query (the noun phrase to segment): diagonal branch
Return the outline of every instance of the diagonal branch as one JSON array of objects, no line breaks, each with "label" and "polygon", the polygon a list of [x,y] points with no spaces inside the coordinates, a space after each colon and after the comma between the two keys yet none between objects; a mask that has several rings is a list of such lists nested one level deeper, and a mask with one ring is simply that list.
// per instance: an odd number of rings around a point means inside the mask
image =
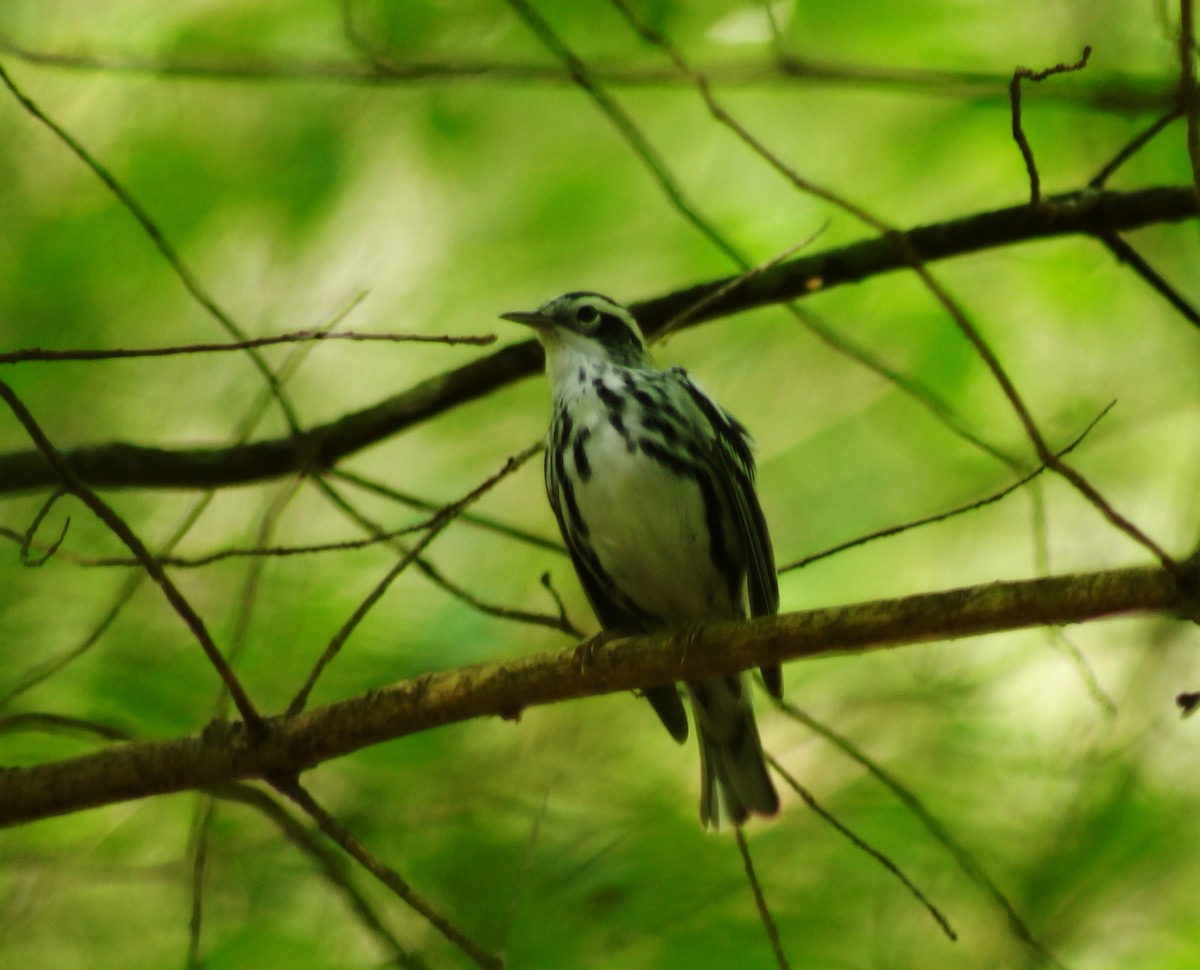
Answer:
[{"label": "diagonal branch", "polygon": [[120,801],[250,779],[285,778],[361,748],[444,725],[490,715],[514,719],[527,707],[721,674],[808,657],[957,638],[1042,625],[1058,625],[1133,613],[1195,616],[1194,580],[1200,577],[1200,559],[1193,557],[1180,565],[1189,582],[1181,585],[1176,574],[1164,568],[1141,567],[962,588],[936,593],[712,625],[705,628],[615,639],[593,646],[584,665],[575,650],[559,650],[424,675],[294,716],[267,719],[265,736],[256,737],[241,724],[212,723],[197,735],[166,741],[128,743],[69,760],[0,771],[0,827]]},{"label": "diagonal branch", "polygon": [[121,540],[138,559],[147,573],[161,589],[165,597],[193,634],[228,690],[242,716],[253,731],[261,731],[263,723],[251,700],[210,635],[203,621],[166,573],[162,565],[122,518],[90,489],[67,464],[21,401],[7,384],[0,380],[0,395],[59,477],[61,486],[76,496]]},{"label": "diagonal branch", "polygon": [[[168,264],[191,297],[234,339],[243,342],[247,341],[247,334],[207,291],[142,204],[73,136],[19,89],[0,64],[0,82],[29,114],[52,132],[100,179],[135,220]],[[291,404],[265,360],[256,348],[250,347],[246,352],[277,402],[290,430],[296,434],[299,430],[299,422]]]},{"label": "diagonal branch", "polygon": [[[539,371],[542,356],[533,340],[509,346],[450,371],[439,374],[381,402],[296,435],[222,448],[171,449],[114,442],[64,451],[65,460],[84,481],[96,487],[183,488],[220,487],[286,476],[302,469],[323,469],[366,447]],[[916,228],[903,233],[901,238],[922,263],[1040,239],[1071,235],[1100,235],[1196,217],[1196,191],[1188,185],[1155,187],[1128,192],[1088,190],[1051,197],[1045,210],[1035,210],[1024,204]],[[890,239],[873,236],[860,242],[799,257],[767,270],[707,306],[688,326],[764,306],[804,298],[825,290],[910,267]],[[632,308],[650,338],[673,317],[730,283],[730,279],[718,279],[633,304]],[[59,477],[37,450],[0,454],[0,494],[55,486]]]}]

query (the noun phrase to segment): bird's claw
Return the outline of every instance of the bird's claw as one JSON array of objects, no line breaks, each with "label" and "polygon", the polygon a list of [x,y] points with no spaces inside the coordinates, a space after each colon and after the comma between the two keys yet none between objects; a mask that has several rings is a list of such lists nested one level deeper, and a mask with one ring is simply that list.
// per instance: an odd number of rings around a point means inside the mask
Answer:
[{"label": "bird's claw", "polygon": [[591,664],[596,650],[617,637],[619,635],[611,631],[601,631],[579,643],[575,649],[575,655],[581,674]]}]

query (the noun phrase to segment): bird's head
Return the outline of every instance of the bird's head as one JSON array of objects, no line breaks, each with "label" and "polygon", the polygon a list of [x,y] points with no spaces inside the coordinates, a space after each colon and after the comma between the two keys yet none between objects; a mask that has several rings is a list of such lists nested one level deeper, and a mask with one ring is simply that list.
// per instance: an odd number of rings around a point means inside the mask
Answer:
[{"label": "bird's head", "polygon": [[640,328],[630,312],[608,297],[593,292],[572,292],[552,299],[534,312],[513,312],[501,314],[503,319],[531,326],[545,349],[549,368],[553,370],[581,358],[593,362],[605,362],[627,367],[653,367]]}]

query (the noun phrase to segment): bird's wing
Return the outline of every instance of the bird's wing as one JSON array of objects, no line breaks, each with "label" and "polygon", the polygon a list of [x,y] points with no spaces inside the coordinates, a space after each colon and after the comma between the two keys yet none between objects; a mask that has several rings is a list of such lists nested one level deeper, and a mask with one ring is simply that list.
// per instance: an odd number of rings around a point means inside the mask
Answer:
[{"label": "bird's wing", "polygon": [[[580,518],[569,479],[564,472],[562,451],[548,448],[545,457],[545,477],[548,497],[582,587],[604,630],[638,632],[656,628],[656,624],[623,595],[618,601],[619,592],[595,556],[582,540],[587,531]],[[643,692],[666,728],[675,740],[682,743],[687,739],[689,731],[687,716],[678,691],[673,684],[644,688]]]},{"label": "bird's wing", "polygon": [[[712,430],[715,444],[710,455],[720,486],[726,495],[737,521],[737,528],[747,556],[747,590],[751,616],[773,615],[777,612],[779,601],[778,583],[771,541],[755,488],[755,465],[752,449],[752,440],[746,428],[706,394],[683,368],[672,368],[668,373],[686,392]],[[782,681],[780,667],[775,665],[760,668],[769,692],[776,697],[782,697]]]}]

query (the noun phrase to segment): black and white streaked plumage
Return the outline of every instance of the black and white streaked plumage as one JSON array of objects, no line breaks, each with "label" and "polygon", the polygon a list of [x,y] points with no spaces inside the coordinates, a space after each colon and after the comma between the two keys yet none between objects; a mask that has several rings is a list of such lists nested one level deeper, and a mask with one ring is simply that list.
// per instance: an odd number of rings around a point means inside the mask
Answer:
[{"label": "black and white streaked plumage", "polygon": [[[545,350],[547,372],[553,386],[553,413],[545,460],[545,479],[550,502],[584,590],[604,629],[626,633],[650,632],[689,623],[772,614],[778,607],[778,588],[771,545],[754,486],[755,469],[747,430],[705,394],[683,369],[658,370],[648,354],[642,334],[629,312],[606,296],[575,291],[548,302],[534,313],[503,313],[505,319],[533,326]],[[696,723],[701,759],[701,823],[716,825],[723,816],[740,825],[751,812],[768,815],[778,810],[778,797],[768,776],[745,675],[732,675],[686,683]],[[677,689],[671,684],[644,691],[675,740],[686,741],[689,724]],[[768,688],[779,697],[782,679],[778,667],[762,669]]]}]

